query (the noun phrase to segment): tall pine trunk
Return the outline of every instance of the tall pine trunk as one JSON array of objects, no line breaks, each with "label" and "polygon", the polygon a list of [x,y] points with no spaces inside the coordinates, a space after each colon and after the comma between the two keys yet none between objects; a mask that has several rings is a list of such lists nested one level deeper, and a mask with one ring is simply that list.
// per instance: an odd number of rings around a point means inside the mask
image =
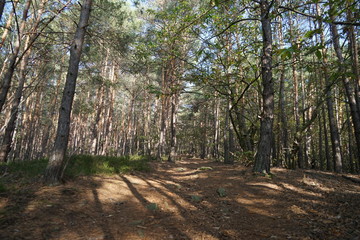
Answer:
[{"label": "tall pine trunk", "polygon": [[79,66],[82,50],[86,29],[89,19],[92,2],[92,0],[84,0],[81,10],[80,19],[70,51],[70,57],[68,70],[61,104],[59,112],[58,127],[53,151],[50,157],[45,173],[45,182],[52,184],[59,183],[61,180],[63,168],[65,161],[65,157],[68,143],[70,128],[70,118],[74,95],[75,93],[76,82],[78,74]]},{"label": "tall pine trunk", "polygon": [[[325,93],[327,110],[329,122],[330,134],[334,166],[336,172],[342,172],[342,157],[340,143],[340,138],[338,126],[336,117],[334,111],[334,106],[333,93],[332,88],[333,84],[329,74],[328,65],[327,53],[326,49],[322,49],[322,68],[325,79]],[[323,31],[321,31],[320,38],[322,45],[325,45],[325,39]],[[321,17],[319,6],[317,3],[317,15]],[[322,30],[322,24],[319,20],[319,26]]]},{"label": "tall pine trunk", "polygon": [[[341,75],[340,77],[344,85],[345,89],[345,94],[350,108],[350,112],[354,130],[357,150],[357,158],[359,162],[360,160],[360,116],[358,110],[356,101],[356,97],[354,89],[351,83],[349,78],[344,75]],[[332,24],[331,23],[332,40],[335,52],[338,59],[339,67],[339,72],[346,72],[345,68],[344,67],[344,59],[340,45],[339,38],[340,38],[336,25]],[[333,19],[335,18],[331,17],[333,21]],[[351,131],[351,129],[348,130]]]},{"label": "tall pine trunk", "polygon": [[254,172],[269,173],[270,171],[271,150],[271,145],[273,130],[274,95],[273,83],[272,70],[272,42],[271,19],[269,15],[270,5],[268,0],[260,0],[261,15],[261,19],[263,42],[263,49],[261,63],[261,70],[263,90],[262,91],[263,110],[261,115],[260,138],[257,153],[255,157],[255,163],[253,169]]}]

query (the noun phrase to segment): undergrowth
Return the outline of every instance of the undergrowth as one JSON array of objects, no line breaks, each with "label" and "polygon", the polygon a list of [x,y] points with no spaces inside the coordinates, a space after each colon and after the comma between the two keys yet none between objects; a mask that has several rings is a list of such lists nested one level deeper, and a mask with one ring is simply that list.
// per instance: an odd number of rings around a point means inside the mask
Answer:
[{"label": "undergrowth", "polygon": [[[65,177],[72,177],[84,175],[88,176],[91,175],[107,175],[128,173],[134,171],[149,171],[149,166],[148,162],[152,159],[150,157],[134,155],[135,156],[124,156],[120,157],[102,156],[80,155],[76,155],[69,158],[65,173]],[[42,176],[48,163],[48,159],[40,159],[31,161],[15,162],[8,163],[6,166],[6,170],[8,178],[26,178],[28,179]],[[0,181],[0,192],[3,191],[2,185]]]},{"label": "undergrowth", "polygon": [[138,156],[138,155],[118,157],[104,156],[78,155],[70,158],[68,166],[66,169],[65,175],[69,176],[90,175],[96,175],[101,174],[105,175],[120,174],[128,173],[134,171],[149,171],[149,167],[148,162],[152,158],[145,156]]}]

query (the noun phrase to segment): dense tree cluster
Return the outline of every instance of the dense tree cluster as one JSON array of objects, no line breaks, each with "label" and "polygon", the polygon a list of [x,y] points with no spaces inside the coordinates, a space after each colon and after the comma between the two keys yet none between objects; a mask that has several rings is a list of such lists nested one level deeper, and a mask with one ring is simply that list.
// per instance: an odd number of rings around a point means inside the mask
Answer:
[{"label": "dense tree cluster", "polygon": [[[1,34],[0,53],[1,68],[0,117],[0,161],[26,161],[50,156],[50,166],[59,146],[63,146],[55,181],[59,178],[66,155],[81,154],[108,155],[152,155],[171,161],[184,154],[203,158],[207,157],[230,163],[237,161],[253,165],[256,172],[269,172],[272,166],[354,172],[360,172],[360,110],[359,23],[360,3],[354,0],[301,1],[295,0],[240,0],[236,1],[220,0],[193,1],[155,0],[129,2],[108,0],[80,1],[27,0],[23,1],[0,1]],[[72,91],[66,87],[71,76],[74,80]],[[69,137],[64,136],[62,130],[67,124]],[[88,11],[89,19],[84,22],[83,11]],[[62,110],[68,113],[70,118],[63,118]],[[73,91],[74,97],[67,95]]]}]

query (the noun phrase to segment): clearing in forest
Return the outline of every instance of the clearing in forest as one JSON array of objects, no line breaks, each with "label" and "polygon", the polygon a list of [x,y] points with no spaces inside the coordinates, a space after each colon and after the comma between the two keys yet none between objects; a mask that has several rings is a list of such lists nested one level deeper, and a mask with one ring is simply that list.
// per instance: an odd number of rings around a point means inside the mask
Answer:
[{"label": "clearing in forest", "polygon": [[333,173],[307,170],[297,170],[273,169],[274,176],[253,175],[250,169],[239,165],[231,166],[220,163],[197,159],[185,159],[176,163],[160,162],[150,162],[152,170],[146,173],[138,172],[126,175],[79,177],[69,181],[65,185],[51,187],[45,186],[39,182],[24,183],[20,189],[10,191],[1,194],[0,205],[0,239],[86,239],[90,240],[139,239],[320,239],[357,239],[360,234],[360,185]]}]

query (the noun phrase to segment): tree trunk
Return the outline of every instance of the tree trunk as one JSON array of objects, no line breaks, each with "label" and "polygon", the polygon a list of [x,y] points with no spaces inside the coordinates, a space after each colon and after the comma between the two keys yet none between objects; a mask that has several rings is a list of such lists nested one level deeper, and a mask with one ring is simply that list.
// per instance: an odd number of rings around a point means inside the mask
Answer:
[{"label": "tree trunk", "polygon": [[328,132],[327,121],[325,112],[325,108],[323,106],[322,108],[323,123],[324,135],[325,148],[326,166],[326,170],[330,171],[331,169],[331,163],[330,150],[328,136]]},{"label": "tree trunk", "polygon": [[92,2],[92,0],[84,0],[81,11],[79,23],[75,35],[70,51],[70,57],[68,70],[59,113],[58,125],[56,137],[53,151],[50,157],[48,165],[45,172],[45,182],[52,184],[59,183],[61,179],[68,142],[70,129],[70,118],[73,100],[75,92],[76,83],[79,67],[79,66],[86,29],[89,19]]},{"label": "tree trunk", "polygon": [[168,72],[169,74],[169,79],[168,79],[171,85],[170,87],[171,95],[170,99],[171,103],[170,128],[170,152],[168,157],[168,161],[172,162],[176,162],[177,148],[177,116],[179,101],[179,90],[180,92],[179,85],[179,80],[176,74],[175,75],[176,67],[180,68],[181,71],[182,69],[182,63],[177,62],[175,58],[171,60],[170,60]]},{"label": "tree trunk", "polygon": [[[11,149],[12,139],[15,128],[16,122],[18,115],[18,111],[23,92],[24,87],[26,79],[26,70],[29,58],[31,53],[31,49],[30,42],[33,41],[34,35],[27,35],[24,46],[24,50],[28,49],[27,50],[24,55],[20,63],[19,76],[19,82],[15,94],[11,109],[11,114],[6,128],[5,133],[2,144],[0,150],[0,162],[6,162],[9,153]],[[42,2],[37,13],[33,28],[32,27],[31,32],[36,32],[42,16],[44,9],[44,2]]]},{"label": "tree trunk", "polygon": [[13,11],[9,14],[6,24],[4,28],[4,31],[1,37],[0,48],[1,50],[3,46],[8,35],[10,27],[11,27],[12,20],[14,15],[15,10],[16,12],[16,7],[18,3],[17,1],[15,2],[13,2]]},{"label": "tree trunk", "polygon": [[[23,90],[25,84],[26,76],[26,69],[27,63],[30,53],[30,51],[26,53],[26,55],[22,60],[20,66],[20,71],[19,75],[20,75],[18,86],[15,93],[14,99],[12,104],[10,118],[7,124],[7,125],[0,150],[0,162],[6,162],[7,160],[8,155],[11,149],[12,139],[15,128],[16,120],[17,120],[19,107],[22,96]],[[27,42],[30,41],[28,37]]]},{"label": "tree trunk", "polygon": [[[350,108],[350,112],[354,130],[357,150],[357,160],[360,161],[360,115],[358,111],[356,100],[355,92],[350,82],[349,78],[343,75],[340,76],[345,88],[345,94]],[[344,60],[339,40],[340,36],[339,37],[338,31],[336,25],[332,24],[331,25],[331,29],[333,41],[332,40],[333,44],[339,64],[339,72],[346,72],[345,68],[344,67]],[[331,16],[331,19],[334,20],[334,16]],[[351,130],[350,128],[349,131]]]},{"label": "tree trunk", "polygon": [[274,95],[273,85],[272,70],[272,41],[271,20],[269,15],[270,5],[268,0],[260,0],[261,16],[262,31],[263,41],[263,49],[261,65],[262,69],[261,71],[262,79],[263,90],[262,94],[263,100],[263,109],[261,117],[260,136],[257,153],[255,157],[255,163],[253,169],[254,172],[269,173],[270,171],[271,150],[271,145],[273,130]]},{"label": "tree trunk", "polygon": [[2,78],[0,97],[0,113],[1,113],[7,97],[8,92],[10,88],[12,79],[17,63],[18,56],[19,54],[22,36],[23,33],[26,25],[26,23],[28,16],[28,12],[32,1],[28,0],[25,5],[24,11],[23,12],[22,21],[20,26],[18,30],[17,38],[15,41],[14,48],[13,46],[13,51],[9,59],[8,67],[6,71],[3,80]]},{"label": "tree trunk", "polygon": [[227,101],[225,114],[225,118],[224,137],[224,163],[227,164],[232,164],[233,162],[231,144],[231,127],[232,123],[230,121],[230,107],[231,109],[230,101],[228,98]]},{"label": "tree trunk", "polygon": [[161,159],[164,153],[166,142],[166,129],[167,109],[167,98],[168,100],[167,91],[167,75],[166,71],[163,66],[162,73],[162,88],[161,101],[160,120],[159,139],[157,153],[157,159]]},{"label": "tree trunk", "polygon": [[5,6],[6,0],[0,0],[0,21],[1,21],[3,13],[3,11]]},{"label": "tree trunk", "polygon": [[325,166],[324,162],[323,149],[323,142],[322,127],[321,114],[318,119],[319,137],[318,141],[319,147],[319,156],[318,154],[319,160],[319,168],[320,170],[324,170],[324,166]]},{"label": "tree trunk", "polygon": [[214,128],[213,151],[213,156],[214,158],[218,158],[219,156],[219,134],[220,118],[219,114],[220,114],[219,100],[217,96],[215,96],[214,104],[213,108],[214,114]]},{"label": "tree trunk", "polygon": [[[334,111],[334,104],[333,97],[332,84],[333,84],[328,72],[328,66],[327,53],[326,49],[322,49],[322,69],[324,74],[325,80],[325,93],[328,116],[329,122],[331,142],[335,171],[340,173],[342,170],[342,159],[340,143],[340,137],[336,117]],[[322,45],[325,45],[324,33],[321,30],[320,39]],[[318,3],[316,6],[317,14],[319,16],[321,15]],[[322,30],[322,24],[319,20],[319,26]]]}]

